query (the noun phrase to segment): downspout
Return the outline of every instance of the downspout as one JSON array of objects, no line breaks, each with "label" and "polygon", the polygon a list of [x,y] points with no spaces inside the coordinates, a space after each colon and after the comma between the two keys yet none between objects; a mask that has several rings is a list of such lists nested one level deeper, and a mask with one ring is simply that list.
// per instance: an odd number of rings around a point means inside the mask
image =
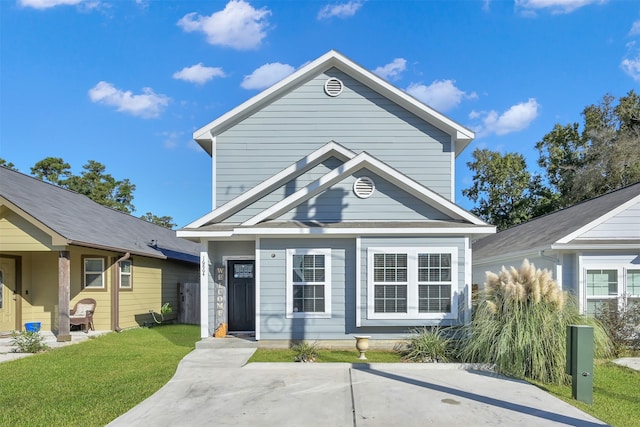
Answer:
[{"label": "downspout", "polygon": [[115,276],[113,294],[114,292],[114,329],[117,333],[121,331],[119,324],[119,302],[120,280],[120,262],[129,259],[132,253],[127,252],[124,256],[117,260],[115,264],[116,268]]}]

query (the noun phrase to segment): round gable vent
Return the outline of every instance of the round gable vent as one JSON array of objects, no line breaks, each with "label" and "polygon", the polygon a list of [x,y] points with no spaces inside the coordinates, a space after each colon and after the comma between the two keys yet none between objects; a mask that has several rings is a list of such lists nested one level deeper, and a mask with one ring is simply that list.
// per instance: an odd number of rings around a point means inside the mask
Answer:
[{"label": "round gable vent", "polygon": [[324,89],[326,94],[333,97],[340,95],[343,89],[343,84],[339,79],[335,78],[330,78],[325,82]]},{"label": "round gable vent", "polygon": [[355,180],[353,187],[353,190],[356,196],[360,198],[367,198],[371,196],[375,190],[375,185],[372,179],[367,177],[360,177]]}]

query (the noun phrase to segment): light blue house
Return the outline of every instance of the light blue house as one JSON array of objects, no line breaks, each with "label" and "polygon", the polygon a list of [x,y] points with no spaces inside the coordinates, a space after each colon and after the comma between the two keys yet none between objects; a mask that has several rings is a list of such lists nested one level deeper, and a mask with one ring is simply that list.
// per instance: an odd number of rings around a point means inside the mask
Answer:
[{"label": "light blue house", "polygon": [[389,340],[404,338],[409,328],[424,325],[455,325],[469,321],[471,292],[471,241],[495,232],[495,228],[454,204],[454,160],[472,140],[475,134],[332,50],[261,93],[195,132],[193,137],[212,158],[213,210],[177,232],[179,236],[201,242],[201,301],[202,337],[210,336],[224,323],[230,332],[253,332],[257,340],[274,343],[301,340],[352,340],[354,335],[372,335],[372,339]]}]

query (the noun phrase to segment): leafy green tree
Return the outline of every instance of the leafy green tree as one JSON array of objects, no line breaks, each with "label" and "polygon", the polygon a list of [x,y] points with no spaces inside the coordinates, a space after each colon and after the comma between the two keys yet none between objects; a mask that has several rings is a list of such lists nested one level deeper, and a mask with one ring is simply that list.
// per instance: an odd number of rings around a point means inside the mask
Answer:
[{"label": "leafy green tree", "polygon": [[11,170],[18,171],[18,170],[12,162],[7,162],[5,159],[1,158],[0,158],[0,166],[4,167]]},{"label": "leafy green tree", "polygon": [[615,104],[615,97],[606,94],[600,103],[587,106],[582,113],[583,119],[582,132],[578,123],[562,126],[558,124],[536,144],[539,154],[538,164],[545,170],[547,183],[556,197],[552,210],[564,207],[640,181],[640,97],[632,90]]},{"label": "leafy green tree", "polygon": [[67,178],[68,178],[72,175],[71,170],[71,166],[61,158],[53,157],[48,157],[36,163],[31,169],[31,174],[40,179],[59,186],[64,186],[63,184]]},{"label": "leafy green tree", "polygon": [[473,153],[473,161],[466,163],[474,173],[472,186],[461,193],[477,204],[471,211],[489,223],[494,225],[500,230],[527,221],[535,216],[540,205],[545,203],[545,193],[540,181],[540,177],[531,174],[527,169],[526,161],[521,154],[513,153],[502,154],[499,152],[486,149],[476,149]]},{"label": "leafy green tree", "polygon": [[141,216],[140,218],[144,220],[152,223],[169,229],[173,229],[177,224],[173,223],[173,218],[169,216],[164,216],[160,217],[155,215],[150,212],[145,213],[147,214]]},{"label": "leafy green tree", "polygon": [[106,168],[103,164],[90,160],[83,167],[83,171],[80,176],[72,174],[70,165],[61,158],[47,157],[34,165],[31,169],[31,173],[38,178],[87,196],[94,201],[105,206],[127,213],[130,213],[136,209],[132,203],[135,186],[128,179],[117,180],[105,172]]},{"label": "leafy green tree", "polygon": [[114,178],[109,174],[105,173],[106,167],[102,164],[93,160],[89,160],[83,167],[83,171],[80,176],[75,175],[68,178],[65,182],[65,186],[69,189],[85,195],[100,204],[126,213],[130,213],[136,209],[132,203],[135,186],[127,179],[119,181]]}]

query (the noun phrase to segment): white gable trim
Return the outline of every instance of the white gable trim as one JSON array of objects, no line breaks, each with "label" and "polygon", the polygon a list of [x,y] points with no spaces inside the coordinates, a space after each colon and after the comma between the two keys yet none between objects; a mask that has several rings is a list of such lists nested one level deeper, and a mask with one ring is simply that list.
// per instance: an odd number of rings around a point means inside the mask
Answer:
[{"label": "white gable trim", "polygon": [[456,157],[462,152],[475,136],[474,132],[466,128],[419,101],[400,89],[348,59],[336,51],[331,50],[319,58],[311,62],[269,88],[221,116],[193,133],[193,138],[210,154],[212,138],[250,115],[255,111],[279,96],[285,91],[312,76],[334,67],[339,69],[426,121],[451,135],[454,142]]},{"label": "white gable trim", "polygon": [[358,170],[366,168],[371,170],[390,182],[444,213],[477,225],[487,225],[486,223],[453,203],[410,178],[364,152],[359,154],[339,167],[329,172],[322,177],[258,214],[244,222],[242,226],[252,226],[266,220],[276,218],[306,200],[314,196]]},{"label": "white gable trim", "polygon": [[224,205],[184,227],[185,228],[198,228],[211,222],[218,221],[244,207],[252,203],[286,182],[295,175],[299,175],[312,167],[321,161],[333,156],[337,157],[343,160],[348,160],[353,158],[357,155],[352,151],[333,141],[331,141],[322,147],[303,158],[239,196],[230,201]]},{"label": "white gable trim", "polygon": [[623,211],[634,205],[640,201],[640,194],[639,196],[634,197],[626,202],[613,209],[606,214],[587,224],[581,227],[572,233],[556,241],[555,244],[567,244],[586,232],[601,224],[614,217]]}]

